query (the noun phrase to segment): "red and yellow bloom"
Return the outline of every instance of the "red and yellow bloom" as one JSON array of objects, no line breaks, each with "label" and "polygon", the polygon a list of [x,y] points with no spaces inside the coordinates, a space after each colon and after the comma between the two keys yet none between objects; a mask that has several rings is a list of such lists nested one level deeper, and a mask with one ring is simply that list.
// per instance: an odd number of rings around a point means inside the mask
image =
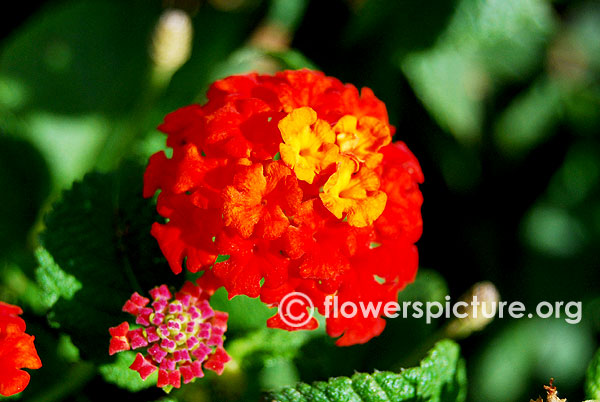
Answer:
[{"label": "red and yellow bloom", "polygon": [[[390,143],[395,130],[389,123],[385,106],[367,87],[360,92],[355,87],[314,71],[282,71],[273,76],[253,74],[229,77],[214,83],[209,90],[207,104],[189,106],[169,114],[159,128],[168,135],[167,145],[174,149],[170,159],[162,152],[153,155],[145,174],[145,196],[150,197],[160,188],[157,207],[166,223],[155,223],[152,230],[173,271],[178,274],[185,266],[190,272],[206,271],[199,281],[199,285],[225,286],[231,298],[239,293],[258,298],[275,307],[288,292],[297,291],[308,294],[317,308],[322,309],[325,296],[333,294],[350,301],[393,301],[402,288],[414,279],[417,269],[417,251],[414,245],[422,233],[421,210],[422,198],[418,185],[424,180],[418,162],[403,142]],[[327,318],[327,331],[341,345],[364,343],[384,330],[385,320],[377,317],[369,319]],[[268,325],[288,329],[278,319],[269,319]],[[309,322],[305,329],[315,328],[315,322]]]},{"label": "red and yellow bloom", "polygon": [[13,395],[22,391],[26,388],[30,380],[30,375],[21,368],[36,369],[40,368],[42,364],[34,345],[34,337],[25,333],[26,325],[24,320],[18,316],[23,313],[20,307],[0,302],[0,395],[7,396]]}]

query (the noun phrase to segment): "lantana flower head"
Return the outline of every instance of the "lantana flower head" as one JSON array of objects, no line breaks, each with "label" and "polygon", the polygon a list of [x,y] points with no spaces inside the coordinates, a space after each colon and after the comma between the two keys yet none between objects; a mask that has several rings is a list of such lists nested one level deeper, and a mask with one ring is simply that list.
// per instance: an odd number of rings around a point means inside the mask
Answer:
[{"label": "lantana flower head", "polygon": [[[205,105],[190,105],[169,114],[159,128],[167,134],[167,145],[174,150],[171,158],[161,151],[152,156],[145,174],[144,195],[151,198],[158,189],[157,210],[165,221],[153,223],[152,232],[174,273],[205,271],[197,282],[203,286],[225,286],[230,298],[241,294],[258,298],[270,306],[278,306],[284,296],[293,291],[305,293],[322,313],[326,295],[337,295],[340,301],[387,302],[396,300],[399,291],[416,276],[418,251],[414,245],[421,235],[422,225],[420,210],[422,199],[418,186],[423,177],[418,161],[403,142],[391,142],[396,129],[389,124],[386,106],[366,87],[360,92],[353,86],[313,70],[279,72],[273,76],[254,74],[232,76],[216,82],[209,89]],[[380,316],[351,318],[327,317],[327,332],[341,345],[364,343],[384,330],[385,322]],[[275,315],[267,322],[268,326],[294,330]],[[299,329],[311,329],[317,326],[315,319]]]},{"label": "lantana flower head", "polygon": [[227,328],[228,313],[213,310],[208,302],[209,294],[190,282],[186,282],[182,289],[173,296],[165,284],[150,290],[151,300],[135,292],[124,305],[123,310],[135,316],[137,327],[132,329],[127,321],[108,330],[111,336],[109,348],[110,355],[127,350],[142,350],[146,354],[138,353],[130,368],[138,372],[143,380],[158,370],[157,386],[168,391],[174,387],[179,389],[182,380],[186,384],[204,376],[203,368],[211,370],[219,374],[223,373],[224,365],[231,359],[223,348],[224,334]]},{"label": "lantana flower head", "polygon": [[33,369],[41,368],[42,364],[34,345],[34,337],[25,333],[26,327],[25,321],[18,316],[23,313],[20,307],[5,303],[0,301],[0,395],[7,396],[13,395],[22,391],[26,388],[30,380],[30,375],[22,368]]}]

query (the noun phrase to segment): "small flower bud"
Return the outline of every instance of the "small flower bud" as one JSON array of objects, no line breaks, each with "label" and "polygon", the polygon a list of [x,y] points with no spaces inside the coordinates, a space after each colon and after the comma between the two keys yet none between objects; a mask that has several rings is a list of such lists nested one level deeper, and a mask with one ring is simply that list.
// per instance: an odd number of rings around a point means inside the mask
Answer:
[{"label": "small flower bud", "polygon": [[191,52],[193,33],[193,29],[190,17],[187,13],[181,10],[173,9],[169,9],[163,13],[155,29],[152,42],[151,56],[158,71],[170,75],[180,68],[189,58]]},{"label": "small flower bud", "polygon": [[446,332],[449,337],[457,339],[468,337],[473,332],[482,330],[485,327],[492,321],[497,313],[498,304],[500,297],[496,287],[489,281],[477,283],[465,294],[459,299],[468,306],[458,310],[458,314],[468,314],[463,318],[455,318],[447,325]]}]

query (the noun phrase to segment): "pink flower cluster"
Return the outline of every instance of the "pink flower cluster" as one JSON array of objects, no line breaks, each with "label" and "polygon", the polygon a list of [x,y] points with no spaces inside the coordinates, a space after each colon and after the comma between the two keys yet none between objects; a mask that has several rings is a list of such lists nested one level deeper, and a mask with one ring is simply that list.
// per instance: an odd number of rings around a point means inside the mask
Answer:
[{"label": "pink flower cluster", "polygon": [[221,374],[225,364],[231,359],[223,348],[224,334],[227,328],[228,313],[214,311],[208,301],[209,295],[198,286],[187,281],[180,291],[176,293],[174,299],[166,285],[157,286],[149,292],[153,301],[135,292],[124,305],[123,310],[135,316],[138,327],[131,330],[128,321],[109,329],[111,337],[109,351],[110,355],[127,350],[145,349],[146,355],[138,353],[130,368],[137,371],[144,380],[158,369],[158,379],[157,386],[167,390],[181,387],[181,377],[186,384],[204,376],[203,367]]}]

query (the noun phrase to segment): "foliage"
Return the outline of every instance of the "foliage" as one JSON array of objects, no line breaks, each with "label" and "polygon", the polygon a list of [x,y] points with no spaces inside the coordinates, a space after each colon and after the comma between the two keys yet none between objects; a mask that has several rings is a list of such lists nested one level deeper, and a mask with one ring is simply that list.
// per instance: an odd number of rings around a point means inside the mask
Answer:
[{"label": "foliage", "polygon": [[398,374],[390,372],[376,372],[372,374],[356,373],[351,378],[345,377],[332,378],[325,382],[316,382],[311,385],[300,383],[292,387],[287,387],[279,391],[268,394],[264,399],[265,401],[280,402],[331,402],[350,401],[357,402],[418,401],[441,402],[448,401],[464,402],[466,395],[466,374],[464,362],[459,356],[459,347],[451,341],[447,340],[438,343],[426,358],[422,360],[420,366],[402,371]]},{"label": "foliage", "polygon": [[[163,282],[164,262],[154,257],[158,255],[157,247],[149,238],[150,225],[154,211],[153,205],[141,197],[141,167],[136,164],[124,164],[119,170],[108,174],[93,173],[86,176],[82,182],[76,182],[71,190],[66,191],[46,219],[46,228],[42,236],[43,243],[63,272],[56,275],[71,275],[82,287],[69,299],[63,298],[58,300],[50,312],[50,319],[71,335],[74,343],[82,352],[82,357],[101,362],[107,361],[106,345],[108,328],[115,325],[115,312],[120,311],[124,303],[133,292],[151,288],[154,284]],[[70,292],[71,281],[63,281],[61,293]]]},{"label": "foliage", "polygon": [[586,397],[589,399],[600,399],[600,351],[597,351],[589,365],[587,370],[586,381]]}]

